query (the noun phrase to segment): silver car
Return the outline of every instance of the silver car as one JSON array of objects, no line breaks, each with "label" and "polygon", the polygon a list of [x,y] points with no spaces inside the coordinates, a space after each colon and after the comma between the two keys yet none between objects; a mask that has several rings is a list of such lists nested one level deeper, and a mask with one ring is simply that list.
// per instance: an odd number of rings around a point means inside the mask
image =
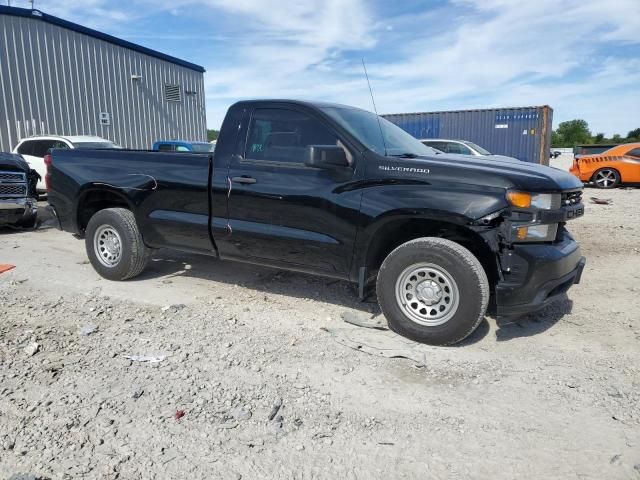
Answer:
[{"label": "silver car", "polygon": [[420,141],[425,145],[445,153],[480,156],[492,155],[490,152],[474,143],[469,141],[444,139],[421,139]]}]

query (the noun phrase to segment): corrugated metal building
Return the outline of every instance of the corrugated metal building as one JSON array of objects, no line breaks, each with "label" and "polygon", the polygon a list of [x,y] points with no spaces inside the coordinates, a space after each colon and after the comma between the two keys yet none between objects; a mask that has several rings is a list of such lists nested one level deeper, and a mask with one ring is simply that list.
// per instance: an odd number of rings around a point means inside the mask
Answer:
[{"label": "corrugated metal building", "polygon": [[156,139],[206,140],[206,124],[203,67],[134,44],[35,10],[0,6],[0,151],[10,151],[21,138],[39,134],[74,135],[95,135],[106,138],[128,148],[148,149]]},{"label": "corrugated metal building", "polygon": [[548,106],[534,107],[506,108],[476,110],[393,114],[381,115],[385,118],[399,126],[418,139],[439,138],[455,140],[465,140],[473,142],[495,154],[510,156],[524,161],[549,165],[549,159],[553,110]]}]

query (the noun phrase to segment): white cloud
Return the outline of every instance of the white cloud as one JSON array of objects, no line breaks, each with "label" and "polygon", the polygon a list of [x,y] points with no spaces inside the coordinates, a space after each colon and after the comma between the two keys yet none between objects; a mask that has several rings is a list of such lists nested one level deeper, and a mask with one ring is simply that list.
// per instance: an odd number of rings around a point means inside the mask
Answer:
[{"label": "white cloud", "polygon": [[[137,11],[130,5],[116,6],[113,1],[107,0],[83,0],[80,2],[77,0],[54,0],[40,1],[36,0],[34,3],[34,8],[42,11],[47,14],[53,15],[82,25],[91,28],[99,30],[107,29],[111,28],[115,25],[134,21],[145,13]],[[31,1],[24,0],[17,2],[13,0],[10,5],[25,8],[31,8]]]},{"label": "white cloud", "polygon": [[[509,0],[452,0],[452,7],[378,19],[360,2],[311,2],[288,9],[289,15],[281,16],[282,1],[267,1],[269,8],[256,7],[256,1],[242,0],[230,8],[217,0],[210,2],[253,21],[248,41],[239,47],[231,64],[210,66],[206,81],[211,125],[218,126],[228,103],[238,98],[263,97],[299,97],[343,102],[371,108],[360,65],[360,56],[366,57],[379,110],[386,112],[547,104],[555,107],[557,121],[585,115],[595,129],[610,134],[633,125],[633,113],[621,114],[606,107],[608,98],[619,104],[626,96],[628,104],[640,105],[637,87],[640,68],[637,63],[620,61],[615,54],[616,46],[640,42],[640,3],[636,0],[619,0],[615,6],[600,0],[567,0],[560,6],[556,0],[517,2]],[[268,34],[260,37],[261,25]],[[354,56],[348,50],[358,50]]]},{"label": "white cloud", "polygon": [[[287,97],[329,100],[370,108],[371,103],[359,60],[365,57],[380,112],[415,111],[548,104],[555,108],[555,122],[577,117],[586,117],[595,132],[622,133],[638,126],[640,65],[629,52],[640,44],[640,0],[538,0],[527,2],[512,0],[453,0],[435,7],[426,1],[422,11],[409,12],[400,3],[397,8],[403,14],[389,15],[393,7],[370,0],[137,0],[123,3],[106,0],[50,0],[38,6],[48,12],[96,28],[114,32],[135,28],[139,19],[162,14],[210,21],[211,29],[179,27],[178,23],[166,34],[178,42],[199,40],[208,47],[197,55],[177,49],[168,53],[204,65],[209,126],[218,127],[230,102],[243,98]],[[139,29],[130,38],[148,39],[144,44],[153,48],[152,40],[166,37],[163,31]]]}]

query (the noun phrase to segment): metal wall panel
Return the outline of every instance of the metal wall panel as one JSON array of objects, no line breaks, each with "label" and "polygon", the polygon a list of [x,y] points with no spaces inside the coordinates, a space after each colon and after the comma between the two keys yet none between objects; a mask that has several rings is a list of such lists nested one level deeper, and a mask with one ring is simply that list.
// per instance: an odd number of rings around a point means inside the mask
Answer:
[{"label": "metal wall panel", "polygon": [[510,156],[524,161],[548,165],[549,158],[552,118],[552,109],[548,106],[536,107],[507,108],[495,109],[458,111],[392,114],[382,115],[417,138],[421,139],[434,138],[455,139],[472,141],[495,154]]},{"label": "metal wall panel", "polygon": [[[206,123],[203,73],[189,68],[34,18],[0,14],[0,151],[11,151],[21,138],[38,134],[75,135],[98,135],[128,148],[149,149],[157,139],[206,140]],[[182,97],[180,102],[164,101],[164,83],[180,84]],[[111,125],[101,125],[100,112],[109,112]],[[141,75],[141,79],[133,80],[131,75]]]}]

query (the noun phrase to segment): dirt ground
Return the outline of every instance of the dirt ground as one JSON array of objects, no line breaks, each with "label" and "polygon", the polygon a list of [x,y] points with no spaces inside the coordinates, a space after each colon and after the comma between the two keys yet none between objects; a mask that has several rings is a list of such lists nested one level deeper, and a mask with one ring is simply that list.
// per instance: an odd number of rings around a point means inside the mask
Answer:
[{"label": "dirt ground", "polygon": [[[0,274],[0,479],[21,473],[33,478],[343,479],[408,478],[450,479],[640,479],[640,190],[599,191],[588,187],[584,197],[612,198],[612,205],[586,204],[586,216],[569,224],[588,261],[581,283],[569,291],[568,297],[538,313],[511,323],[488,318],[468,341],[454,348],[415,347],[424,355],[424,362],[373,355],[345,346],[344,335],[368,345],[395,341],[386,332],[349,326],[341,318],[346,314],[367,320],[380,314],[374,303],[358,303],[354,287],[346,283],[167,251],[158,251],[146,272],[140,278],[119,284],[101,279],[88,264],[83,242],[45,225],[34,232],[0,231],[0,263],[16,264],[15,270]],[[133,355],[156,356],[156,364],[129,359]]]}]

